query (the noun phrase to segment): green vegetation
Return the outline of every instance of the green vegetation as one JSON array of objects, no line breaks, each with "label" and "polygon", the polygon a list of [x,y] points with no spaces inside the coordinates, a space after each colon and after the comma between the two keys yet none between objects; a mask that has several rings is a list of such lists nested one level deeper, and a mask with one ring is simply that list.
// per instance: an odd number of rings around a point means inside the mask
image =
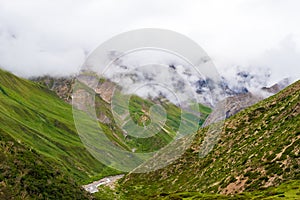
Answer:
[{"label": "green vegetation", "polygon": [[[80,186],[102,177],[120,173],[100,163],[86,150],[77,134],[73,120],[72,107],[60,99],[44,86],[15,76],[0,69],[0,199],[89,199],[93,198],[104,199],[283,199],[300,199],[300,132],[299,128],[300,98],[300,80],[283,91],[227,119],[224,128],[214,149],[205,158],[199,158],[199,151],[208,128],[200,128],[188,150],[177,160],[172,164],[162,169],[152,172],[141,174],[130,173],[121,179],[114,189],[105,186],[99,188],[100,192],[92,196],[86,193]],[[152,151],[160,148],[172,140],[178,128],[182,115],[188,122],[194,118],[195,105],[191,107],[189,113],[184,113],[177,107],[169,102],[162,103],[167,115],[167,120],[163,130],[151,138],[144,139],[126,135],[118,128],[109,104],[98,95],[95,100],[96,112],[100,125],[109,139],[122,148],[130,151],[134,148],[138,151]],[[141,127],[151,124],[150,109],[159,99],[148,101],[136,96],[131,96],[129,104],[129,117]],[[211,110],[203,105],[197,105],[203,114],[199,124],[200,126]],[[119,102],[120,109],[125,107]]]},{"label": "green vegetation", "polygon": [[[21,149],[20,151],[25,152],[23,158],[16,156],[10,152],[3,154],[4,158],[8,157],[7,163],[1,160],[0,167],[2,176],[12,169],[29,172],[36,166],[34,162],[28,163],[37,157],[37,162],[41,162],[45,161],[42,168],[45,172],[47,178],[49,172],[52,177],[56,177],[56,168],[62,175],[57,175],[58,180],[65,176],[74,179],[70,183],[71,187],[75,180],[77,184],[87,183],[99,178],[109,175],[120,173],[103,165],[89,154],[81,142],[78,136],[73,122],[72,107],[60,99],[52,92],[42,86],[27,80],[19,78],[7,72],[0,70],[0,134],[2,147],[6,148],[7,143],[5,138],[12,138],[6,140],[12,142],[13,146],[17,145],[16,149]],[[33,179],[23,180],[30,183],[27,190],[24,185],[19,185],[20,188],[27,191],[32,189],[33,186],[41,181],[46,181],[43,174],[36,171]],[[0,183],[6,187],[10,187],[13,192],[15,183],[17,188],[18,182],[13,179],[18,177],[17,173],[16,175],[1,178]],[[16,165],[15,167],[14,164],[19,161],[24,167]],[[32,152],[24,151],[31,148]],[[51,191],[50,187],[47,191]],[[61,184],[68,184],[64,182]]]},{"label": "green vegetation", "polygon": [[[86,149],[83,145],[77,133],[73,120],[72,107],[68,104],[57,97],[55,93],[49,90],[45,84],[35,83],[15,76],[5,71],[0,70],[0,113],[1,159],[3,160],[0,165],[0,195],[9,197],[40,198],[67,198],[72,197],[71,193],[79,198],[90,198],[79,186],[107,176],[122,173],[104,165],[95,159]],[[168,120],[164,131],[153,138],[150,142],[137,138],[124,137],[122,130],[116,126],[111,110],[110,105],[97,94],[95,103],[97,116],[106,118],[109,122],[99,122],[99,124],[104,130],[109,139],[124,149],[131,151],[133,147],[140,151],[157,149],[166,144],[171,140],[175,133],[173,129],[171,134],[171,127],[177,124],[180,119],[180,109],[174,105],[169,103],[165,103],[168,115]],[[142,125],[139,120],[142,115],[145,116],[142,106],[148,108],[154,103],[142,99],[134,95],[130,102],[130,116],[140,125]],[[46,78],[50,85],[52,85],[51,78]],[[69,93],[71,89],[64,90]],[[60,96],[65,97],[63,92]]]},{"label": "green vegetation", "polygon": [[[291,200],[300,199],[300,180],[293,180],[282,184],[277,187],[271,187],[266,189],[262,189],[252,192],[245,192],[240,194],[230,195],[211,194],[207,193],[191,192],[183,192],[167,194],[168,193],[162,193],[156,196],[151,196],[151,199],[174,200],[174,199],[179,200],[190,200],[194,199],[209,200],[213,200],[213,199],[217,200],[221,199],[228,200],[252,200],[271,199],[275,200],[276,199],[286,199]],[[146,199],[142,196],[138,197],[135,197],[135,199]],[[108,194],[110,193],[105,193]],[[112,197],[114,196],[109,196]]]},{"label": "green vegetation", "polygon": [[[110,140],[113,141],[121,147],[130,151],[135,148],[135,152],[152,152],[160,149],[168,144],[176,135],[183,115],[187,121],[192,121],[196,115],[192,113],[182,112],[182,109],[166,100],[162,102],[160,99],[152,100],[152,101],[143,99],[135,95],[130,95],[128,107],[127,108],[127,103],[124,99],[128,98],[129,96],[124,95],[120,100],[114,102],[114,111],[119,115],[124,115],[124,110],[129,110],[129,115],[124,118],[125,123],[122,128],[116,125],[116,118],[111,111],[111,105],[103,100],[99,95],[95,95],[95,102],[96,114],[99,119],[104,117],[105,115],[107,123],[99,123],[102,129]],[[121,128],[125,129],[129,132],[133,133],[138,132],[134,129],[136,124],[141,127],[147,126],[151,123],[150,114],[150,108],[156,104],[156,103],[162,106],[166,112],[166,121],[162,129],[160,131],[160,126],[156,134],[150,137],[144,138],[125,134]],[[198,112],[202,113],[198,126],[200,127],[208,115],[211,111],[209,108],[199,104]],[[83,85],[78,87],[84,87]]]},{"label": "green vegetation", "polygon": [[208,193],[192,192],[185,192],[165,193],[163,192],[158,194],[154,192],[153,194],[149,194],[146,196],[139,193],[135,194],[134,197],[128,195],[119,191],[112,190],[108,187],[104,186],[99,188],[99,192],[95,193],[95,197],[103,200],[120,199],[129,199],[133,198],[136,200],[151,199],[156,200],[154,199],[167,200],[192,200],[196,199],[207,200],[220,200],[218,199],[225,200],[265,200],[269,199],[276,200],[282,199],[293,200],[300,199],[300,180],[292,180],[284,183],[276,187],[262,188],[258,190],[250,192],[245,192],[238,194],[230,195],[212,194]]},{"label": "green vegetation", "polygon": [[5,129],[1,127],[0,130],[0,161],[1,159],[0,168],[0,199],[78,199],[92,199],[92,196],[88,194],[76,183],[72,177],[63,172],[57,164],[53,160],[39,154],[35,150],[30,148],[25,145],[21,144],[8,135]]},{"label": "green vegetation", "polygon": [[[299,111],[300,80],[276,95],[269,98],[233,116],[225,121],[225,125],[218,142],[214,149],[205,158],[199,158],[199,149],[205,135],[207,128],[200,129],[191,146],[177,161],[165,168],[156,171],[143,174],[129,174],[119,181],[119,185],[114,191],[119,199],[129,199],[133,197],[137,198],[184,199],[183,197],[198,198],[206,199],[205,193],[224,194],[232,196],[218,197],[216,198],[241,199],[247,199],[252,198],[257,199],[266,198],[273,195],[274,198],[300,198],[299,193],[299,188],[300,170],[299,166],[300,162],[300,140],[299,133],[300,109]],[[209,194],[207,198],[211,198]]]}]

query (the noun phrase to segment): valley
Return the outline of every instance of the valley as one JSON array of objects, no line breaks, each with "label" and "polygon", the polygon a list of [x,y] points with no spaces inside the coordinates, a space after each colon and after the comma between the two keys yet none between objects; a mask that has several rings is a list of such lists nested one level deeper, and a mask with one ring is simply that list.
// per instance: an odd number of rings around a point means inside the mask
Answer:
[{"label": "valley", "polygon": [[[8,72],[0,70],[0,137],[1,157],[2,161],[0,167],[0,197],[11,199],[41,199],[46,198],[101,199],[263,199],[267,197],[293,199],[300,197],[299,178],[299,155],[300,151],[299,118],[300,109],[299,100],[300,82],[298,81],[276,94],[254,105],[249,101],[246,107],[237,107],[238,113],[234,112],[227,116],[219,139],[211,152],[203,158],[199,156],[199,151],[209,126],[201,127],[211,112],[210,108],[199,105],[203,117],[199,123],[199,128],[190,146],[181,157],[166,167],[152,172],[142,173],[125,173],[106,166],[92,156],[82,143],[77,133],[73,119],[72,108],[66,94],[70,92],[72,88],[64,89],[65,93],[61,93],[61,99],[45,85],[17,77]],[[163,130],[154,137],[146,140],[124,135],[123,129],[118,129],[111,112],[106,90],[99,89],[96,95],[96,111],[99,124],[105,131],[106,136],[122,149],[135,152],[152,151],[160,148],[172,140],[180,119],[180,108],[167,101],[162,104],[166,109],[168,116]],[[147,113],[150,107],[161,99],[146,100],[134,95],[129,102],[130,116],[140,127],[147,125]],[[84,191],[83,184],[88,191]],[[119,104],[120,108],[125,105]]]}]

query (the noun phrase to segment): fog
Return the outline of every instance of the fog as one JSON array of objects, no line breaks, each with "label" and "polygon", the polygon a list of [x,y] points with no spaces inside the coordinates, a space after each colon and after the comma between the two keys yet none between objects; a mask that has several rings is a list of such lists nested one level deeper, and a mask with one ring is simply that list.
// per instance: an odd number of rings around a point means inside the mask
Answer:
[{"label": "fog", "polygon": [[117,34],[134,29],[143,28],[158,28],[169,29],[185,35],[198,43],[207,53],[215,64],[219,72],[229,79],[239,69],[250,71],[255,73],[267,72],[271,74],[263,84],[270,85],[287,77],[291,77],[295,80],[299,79],[300,45],[300,2],[296,0],[268,0],[264,1],[252,0],[241,1],[237,0],[222,1],[208,0],[198,1],[194,0],[182,1],[177,0],[151,1],[126,0],[122,1],[110,0],[92,1],[74,0],[76,1],[66,0],[55,1],[39,0],[16,1],[0,0],[0,66],[5,69],[24,77],[35,76],[47,74],[61,76],[77,73],[86,58],[98,45]]}]

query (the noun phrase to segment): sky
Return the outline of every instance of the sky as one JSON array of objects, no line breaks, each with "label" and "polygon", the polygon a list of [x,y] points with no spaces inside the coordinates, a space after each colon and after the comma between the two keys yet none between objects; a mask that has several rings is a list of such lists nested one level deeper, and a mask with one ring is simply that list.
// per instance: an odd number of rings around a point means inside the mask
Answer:
[{"label": "sky", "polygon": [[88,55],[100,44],[114,36],[123,32],[141,28],[160,28],[172,30],[185,35],[199,44],[206,52],[215,64],[220,73],[227,73],[237,68],[260,72],[270,70],[271,74],[269,85],[290,76],[294,80],[300,79],[300,1],[294,0],[170,0],[159,1],[145,0],[27,0],[0,0],[0,67],[24,77],[37,76],[46,74],[62,76],[77,73]]}]

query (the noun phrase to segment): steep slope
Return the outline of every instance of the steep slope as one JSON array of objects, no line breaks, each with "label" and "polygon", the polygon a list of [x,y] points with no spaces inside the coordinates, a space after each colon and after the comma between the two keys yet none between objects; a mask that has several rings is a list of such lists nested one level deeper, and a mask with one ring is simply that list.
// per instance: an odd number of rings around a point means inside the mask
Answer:
[{"label": "steep slope", "polygon": [[[169,143],[176,134],[176,130],[179,124],[181,112],[181,109],[165,99],[149,99],[145,100],[138,96],[134,95],[131,96],[129,106],[130,116],[137,125],[141,126],[145,126],[150,122],[149,117],[149,108],[157,103],[163,106],[166,110],[168,115],[168,119],[164,128],[160,133],[153,137],[144,139],[142,138],[135,138],[127,134],[120,128],[116,124],[111,109],[111,100],[116,84],[103,78],[99,78],[94,72],[84,72],[80,77],[82,83],[76,82],[75,77],[65,77],[58,78],[46,76],[31,78],[31,80],[43,85],[57,94],[60,98],[69,103],[71,103],[72,99],[71,96],[81,96],[76,92],[86,92],[90,93],[90,99],[81,99],[77,103],[76,107],[80,110],[85,110],[86,112],[85,101],[93,103],[92,96],[95,96],[95,106],[97,117],[103,130],[107,130],[105,135],[121,147],[129,151],[154,151]],[[200,126],[211,111],[211,109],[203,105],[199,104],[199,111],[203,114],[199,123]],[[78,91],[74,91],[75,84],[78,88],[81,83],[84,90],[78,89]],[[99,82],[95,88],[90,88],[90,83]],[[126,107],[126,105],[118,105],[122,107]],[[191,110],[191,115],[195,111]]]},{"label": "steep slope", "polygon": [[[55,164],[52,160],[45,157],[39,154],[34,150],[23,144],[21,144],[8,135],[5,128],[0,127],[0,199],[78,199],[92,199],[92,197],[85,192],[74,180],[73,178],[62,171],[59,166]],[[6,120],[0,116],[0,120]]]},{"label": "steep slope", "polygon": [[38,153],[48,158],[64,171],[68,173],[78,181],[84,183],[89,182],[91,177],[97,175],[99,177],[116,173],[115,171],[108,168],[92,157],[88,151],[86,150],[77,134],[73,120],[72,107],[58,98],[55,94],[44,87],[35,83],[17,77],[7,72],[0,70],[0,125],[1,129],[19,143],[27,146],[33,149]]},{"label": "steep slope", "polygon": [[[244,192],[241,196],[246,195],[261,195],[266,197],[269,192],[278,190],[276,189],[263,190],[272,186],[279,186],[283,188],[289,188],[294,195],[299,195],[299,187],[293,187],[289,185],[297,185],[300,175],[300,134],[299,124],[300,118],[300,80],[279,93],[233,116],[225,121],[225,125],[218,143],[213,150],[205,158],[199,158],[199,150],[205,134],[208,128],[200,129],[192,145],[181,158],[171,165],[163,169],[144,174],[130,174],[126,176],[121,180],[119,188],[119,197],[131,199],[133,196],[137,198],[147,197],[152,198],[156,197],[163,198],[175,193],[184,192],[207,192],[211,193],[232,194]],[[272,194],[277,196],[281,194]]]},{"label": "steep slope", "polygon": [[[103,177],[120,173],[119,171],[109,168],[98,161],[86,150],[79,137],[75,128],[71,105],[63,101],[53,92],[48,89],[47,86],[32,82],[15,76],[5,71],[0,70],[0,136],[2,137],[0,141],[4,146],[3,163],[0,182],[3,186],[0,191],[2,195],[9,194],[13,195],[12,191],[16,190],[16,197],[32,195],[38,198],[48,198],[48,193],[64,195],[68,196],[69,191],[85,197],[86,194],[79,189],[77,184],[85,184]],[[106,130],[106,134],[110,140],[124,149],[131,151],[149,151],[157,149],[166,144],[171,140],[180,119],[180,109],[176,106],[168,102],[161,103],[166,107],[168,115],[167,123],[165,129],[159,134],[151,139],[135,138],[124,135],[123,131],[117,127],[110,110],[111,106],[107,100],[109,93],[100,91],[96,96],[95,104],[99,125]],[[158,99],[151,101],[142,99],[137,96],[131,96],[129,105],[130,115],[134,122],[142,126],[148,123],[148,110],[156,101],[160,101],[163,99]],[[56,86],[66,89],[68,95],[72,88],[73,82],[65,81],[62,78],[62,84],[55,82]],[[198,105],[203,112],[202,120],[199,123],[200,126],[210,111],[206,106]],[[12,153],[8,150],[11,143],[20,153]],[[69,95],[66,96],[63,91],[61,98],[68,102]],[[59,191],[57,187],[61,187],[66,188],[66,193]],[[23,178],[32,182],[24,185]],[[13,168],[14,175],[7,171]],[[51,189],[53,182],[58,186]],[[106,85],[101,85],[105,91]],[[40,171],[40,164],[44,174]],[[67,189],[74,186],[74,190]],[[44,196],[42,194],[45,189],[46,192]],[[12,165],[16,163],[20,163],[20,165]],[[34,161],[36,157],[36,164]]]}]

